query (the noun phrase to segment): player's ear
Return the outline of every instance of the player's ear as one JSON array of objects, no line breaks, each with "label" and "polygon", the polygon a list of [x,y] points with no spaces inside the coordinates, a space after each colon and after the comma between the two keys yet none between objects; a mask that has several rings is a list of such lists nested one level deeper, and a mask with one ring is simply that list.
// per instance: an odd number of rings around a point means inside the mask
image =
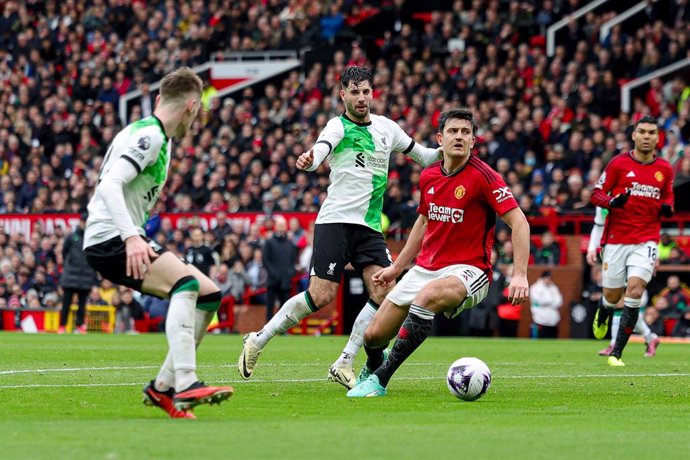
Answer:
[{"label": "player's ear", "polygon": [[437,138],[437,143],[440,145],[438,146],[443,146],[443,136],[441,132],[437,132],[436,136]]},{"label": "player's ear", "polygon": [[475,148],[474,147],[476,140],[476,136],[473,135],[472,138],[470,146],[471,148]]},{"label": "player's ear", "polygon": [[345,91],[342,89],[341,88],[339,92],[340,94],[341,100],[345,101]]}]

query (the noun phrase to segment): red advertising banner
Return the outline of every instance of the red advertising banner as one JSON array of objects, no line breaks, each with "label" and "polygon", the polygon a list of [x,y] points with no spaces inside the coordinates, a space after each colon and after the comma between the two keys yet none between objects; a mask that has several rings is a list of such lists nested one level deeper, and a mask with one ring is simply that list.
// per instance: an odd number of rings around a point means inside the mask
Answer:
[{"label": "red advertising banner", "polygon": [[[6,214],[0,216],[0,231],[12,235],[21,234],[25,241],[29,243],[32,232],[39,231],[44,234],[54,234],[58,228],[65,233],[73,231],[79,225],[79,214]],[[160,220],[170,218],[173,228],[201,227],[205,231],[216,227],[218,223],[217,215],[212,213],[164,213],[160,215]],[[231,225],[235,225],[235,221],[240,220],[243,224],[243,231],[247,232],[250,226],[255,222],[263,223],[268,217],[265,213],[228,213],[226,220]],[[293,218],[297,218],[303,228],[307,229],[316,218],[316,213],[296,213],[276,213],[272,215],[273,219],[282,217],[289,221]]]}]

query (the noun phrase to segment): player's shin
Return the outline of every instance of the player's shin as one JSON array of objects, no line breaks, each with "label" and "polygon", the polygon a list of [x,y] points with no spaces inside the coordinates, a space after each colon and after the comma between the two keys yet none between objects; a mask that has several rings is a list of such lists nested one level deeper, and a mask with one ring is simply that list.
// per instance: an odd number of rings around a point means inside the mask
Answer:
[{"label": "player's shin", "polygon": [[316,306],[308,291],[305,291],[294,296],[287,301],[266,325],[256,334],[255,343],[259,348],[263,348],[273,336],[283,333],[317,310]]},{"label": "player's shin", "polygon": [[199,283],[193,276],[186,276],[177,282],[171,291],[169,309],[166,321],[166,333],[173,364],[175,379],[175,391],[179,392],[186,389],[198,380],[196,374],[196,350],[194,333],[195,311],[195,305],[198,297]]},{"label": "player's shin", "polygon": [[385,388],[387,386],[390,379],[400,366],[423,342],[431,332],[434,318],[434,312],[418,305],[412,304],[408,315],[400,329],[397,338],[388,358],[374,373],[378,377],[380,385]]},{"label": "player's shin", "polygon": [[354,322],[349,339],[341,355],[334,365],[337,366],[352,366],[353,362],[364,343],[364,334],[380,305],[369,299],[358,315]]},{"label": "player's shin", "polygon": [[624,307],[620,325],[616,338],[616,341],[613,349],[611,355],[620,359],[622,355],[623,350],[627,344],[629,339],[633,332],[639,316],[640,299],[626,297],[624,301],[625,306]]},{"label": "player's shin", "polygon": [[[194,331],[195,346],[198,348],[220,304],[222,297],[219,291],[218,292],[203,296],[198,297],[195,310]],[[165,392],[170,388],[175,386],[175,377],[173,365],[173,358],[171,352],[169,351],[156,379],[155,380],[155,387],[157,391]]]}]

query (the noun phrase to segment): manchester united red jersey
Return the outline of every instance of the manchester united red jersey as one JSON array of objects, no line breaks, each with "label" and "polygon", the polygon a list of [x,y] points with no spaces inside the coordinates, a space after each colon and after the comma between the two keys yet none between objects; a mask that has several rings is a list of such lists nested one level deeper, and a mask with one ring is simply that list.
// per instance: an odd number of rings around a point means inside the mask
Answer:
[{"label": "manchester united red jersey", "polygon": [[649,163],[640,163],[630,152],[619,154],[611,160],[595,186],[592,201],[595,205],[606,207],[611,197],[630,190],[630,197],[622,208],[611,208],[606,220],[601,246],[608,244],[640,244],[651,241],[658,242],[661,228],[660,217],[661,204],[666,203],[672,206],[674,201],[672,186],[673,180],[673,171],[671,166],[666,160],[656,157]]},{"label": "manchester united red jersey", "polygon": [[442,162],[431,165],[422,172],[419,184],[421,195],[417,212],[428,218],[428,225],[424,235],[421,250],[416,260],[417,265],[425,269],[434,270],[456,264],[466,264],[475,266],[487,272],[491,270],[490,255],[494,240],[494,231],[497,213],[500,216],[519,206],[508,187],[499,174],[475,156],[471,156],[467,163],[459,170],[450,175],[442,169]]}]

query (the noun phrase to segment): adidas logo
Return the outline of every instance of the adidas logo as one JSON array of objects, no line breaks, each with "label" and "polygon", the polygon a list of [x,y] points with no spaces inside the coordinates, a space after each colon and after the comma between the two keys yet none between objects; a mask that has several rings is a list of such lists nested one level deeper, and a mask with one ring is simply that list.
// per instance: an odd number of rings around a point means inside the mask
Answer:
[{"label": "adidas logo", "polygon": [[627,175],[626,177],[636,177],[633,171],[630,171]]},{"label": "adidas logo", "polygon": [[428,194],[432,194],[433,195],[435,193],[433,185],[427,192]]}]

